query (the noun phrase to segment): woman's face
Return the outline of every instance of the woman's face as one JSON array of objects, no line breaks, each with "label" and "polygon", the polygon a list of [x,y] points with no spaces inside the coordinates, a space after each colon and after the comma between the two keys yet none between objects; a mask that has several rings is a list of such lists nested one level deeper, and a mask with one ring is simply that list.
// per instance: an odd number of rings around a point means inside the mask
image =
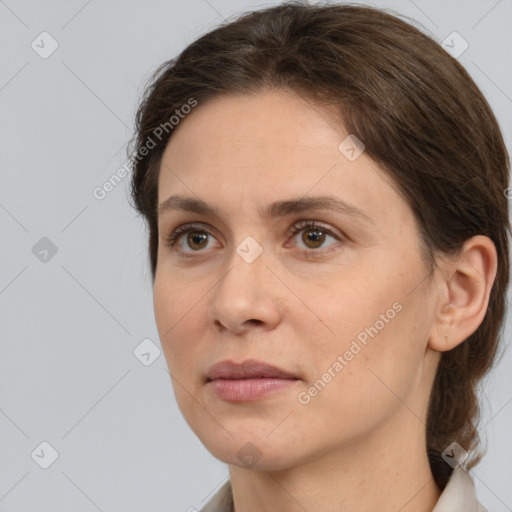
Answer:
[{"label": "woman's face", "polygon": [[[198,106],[176,129],[163,155],[159,186],[159,206],[172,196],[178,196],[159,211],[159,241],[154,296],[156,322],[178,404],[187,422],[209,451],[226,463],[249,467],[282,469],[373,440],[376,451],[386,450],[385,438],[412,435],[424,429],[425,411],[439,354],[428,348],[435,307],[429,272],[420,256],[419,233],[411,210],[378,167],[361,150],[326,113],[292,94],[265,91],[253,96],[225,95]],[[189,232],[178,234],[173,247],[165,243],[177,227],[191,224]],[[278,367],[282,374],[256,364],[243,366],[250,360]],[[227,361],[223,372],[211,373],[212,365]]]}]

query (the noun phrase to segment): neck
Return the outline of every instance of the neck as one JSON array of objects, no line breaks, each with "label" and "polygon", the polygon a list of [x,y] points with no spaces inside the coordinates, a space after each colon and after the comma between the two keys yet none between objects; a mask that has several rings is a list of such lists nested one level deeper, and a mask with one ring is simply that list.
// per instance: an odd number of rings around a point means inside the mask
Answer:
[{"label": "neck", "polygon": [[378,434],[367,436],[312,459],[304,461],[291,468],[274,471],[255,471],[230,465],[231,479],[236,512],[271,512],[278,510],[285,512],[305,511],[310,512],[373,512],[377,509],[381,512],[431,512],[438,500],[441,492],[433,479],[425,447],[425,429],[420,420],[404,407],[401,414],[379,430]]}]

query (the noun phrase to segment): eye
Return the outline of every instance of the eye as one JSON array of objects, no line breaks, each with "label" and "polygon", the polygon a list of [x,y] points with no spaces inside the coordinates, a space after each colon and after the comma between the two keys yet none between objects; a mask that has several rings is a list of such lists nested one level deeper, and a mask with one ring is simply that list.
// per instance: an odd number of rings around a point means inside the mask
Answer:
[{"label": "eye", "polygon": [[[200,252],[204,249],[211,248],[208,244],[210,239],[213,235],[205,224],[185,224],[177,228],[171,233],[165,237],[165,245],[174,250],[177,243],[181,252],[186,253]],[[291,230],[287,234],[288,237],[297,235],[302,232],[301,240],[303,252],[312,253],[323,247],[327,238],[331,238],[340,241],[344,240],[343,236],[334,232],[331,228],[316,222],[310,221],[300,221],[292,226]],[[331,244],[325,247],[330,247]]]},{"label": "eye", "polygon": [[[304,251],[307,252],[313,252],[314,250],[322,247],[328,237],[341,241],[343,237],[333,232],[330,228],[316,222],[310,221],[302,221],[293,225],[289,235],[297,235],[302,232],[302,234],[299,238],[305,249],[310,249],[310,251]],[[326,247],[328,247],[334,244],[331,244]]]},{"label": "eye", "polygon": [[[180,248],[183,252],[199,252],[203,249],[208,247],[208,238],[213,236],[204,224],[186,224],[179,227],[171,233],[165,238],[165,245],[174,249],[175,245],[179,242]],[[193,251],[184,250],[182,239],[184,242]]]}]

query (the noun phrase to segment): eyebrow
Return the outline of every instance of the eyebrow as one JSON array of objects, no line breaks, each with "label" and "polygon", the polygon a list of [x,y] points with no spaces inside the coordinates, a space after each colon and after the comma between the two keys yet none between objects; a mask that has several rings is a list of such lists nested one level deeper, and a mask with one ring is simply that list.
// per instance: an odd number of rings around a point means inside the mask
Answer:
[{"label": "eyebrow", "polygon": [[[346,201],[334,196],[311,196],[294,199],[277,201],[269,205],[263,214],[262,217],[274,218],[316,209],[321,209],[330,210],[359,218],[371,224],[375,224],[374,220],[358,207]],[[176,210],[181,210],[209,216],[220,216],[218,211],[203,200],[191,197],[176,195],[172,195],[158,206],[158,214],[160,215],[166,212]]]}]

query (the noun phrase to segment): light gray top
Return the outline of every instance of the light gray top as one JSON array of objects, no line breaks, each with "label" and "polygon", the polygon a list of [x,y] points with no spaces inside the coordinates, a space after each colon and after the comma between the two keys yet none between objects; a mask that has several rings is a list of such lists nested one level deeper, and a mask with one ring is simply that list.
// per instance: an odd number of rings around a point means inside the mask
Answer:
[{"label": "light gray top", "polygon": [[[458,466],[453,472],[437,503],[432,512],[488,512],[477,499],[473,482],[467,472]],[[228,480],[199,512],[234,512],[232,491],[231,486],[231,481]]]}]

